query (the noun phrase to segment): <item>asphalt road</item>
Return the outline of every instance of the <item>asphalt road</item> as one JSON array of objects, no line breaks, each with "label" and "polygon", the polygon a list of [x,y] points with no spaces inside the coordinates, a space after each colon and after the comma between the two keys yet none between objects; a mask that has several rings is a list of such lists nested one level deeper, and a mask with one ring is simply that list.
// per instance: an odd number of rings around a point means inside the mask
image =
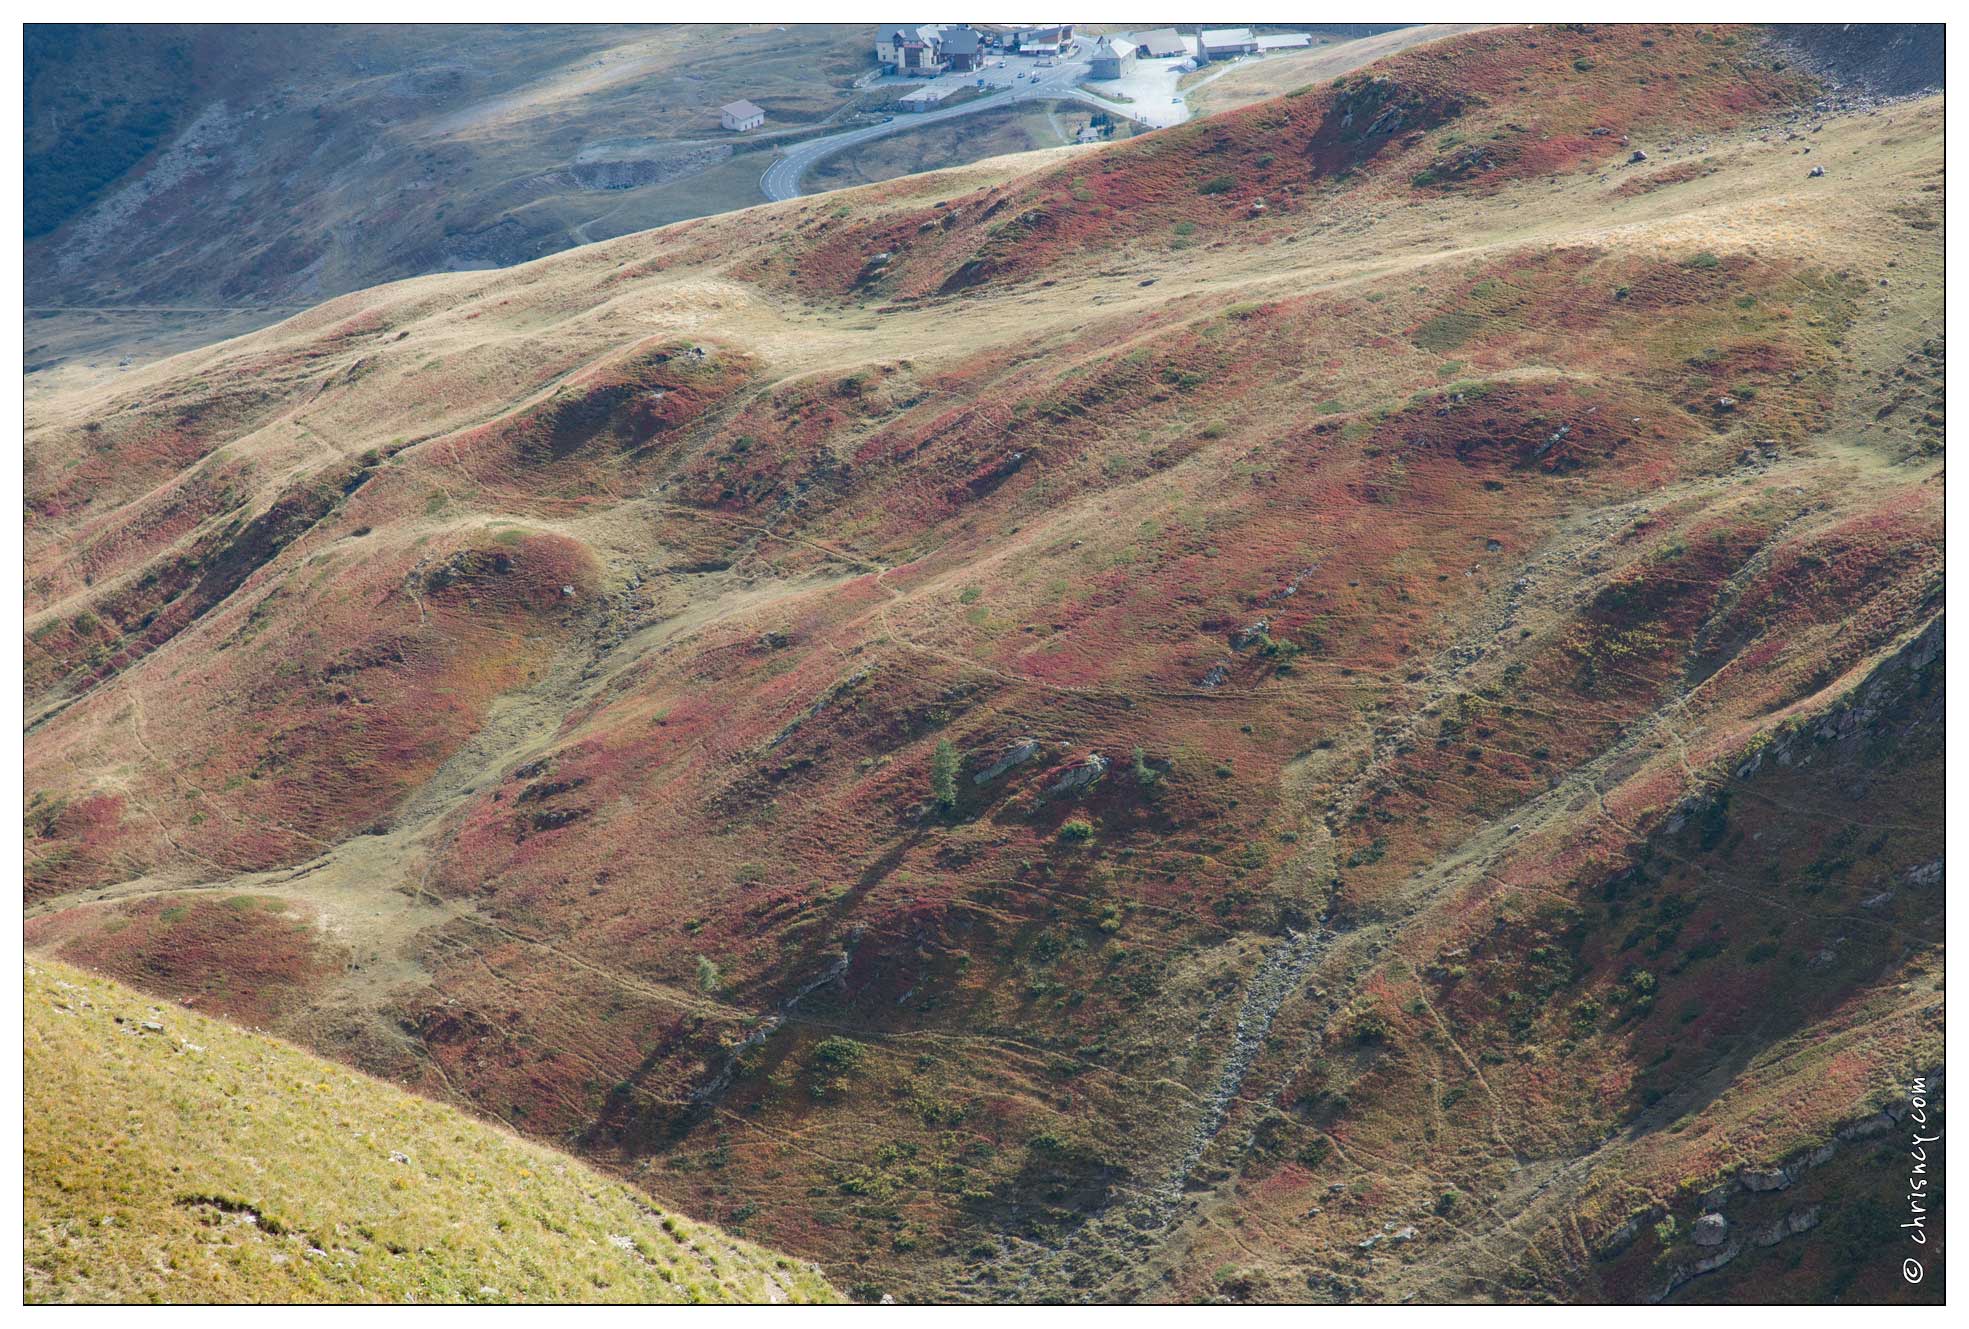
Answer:
[{"label": "asphalt road", "polygon": [[[1089,75],[1090,62],[1073,59],[1041,72],[1038,81],[1020,80],[1008,90],[981,97],[947,108],[919,113],[899,113],[891,120],[797,144],[776,159],[761,177],[760,188],[769,201],[784,201],[802,196],[804,175],[819,161],[842,150],[875,139],[975,113],[1038,100],[1075,100],[1124,118],[1136,119],[1125,106],[1107,102],[1076,86]],[[1187,107],[1169,109],[1180,110],[1187,119]]]}]

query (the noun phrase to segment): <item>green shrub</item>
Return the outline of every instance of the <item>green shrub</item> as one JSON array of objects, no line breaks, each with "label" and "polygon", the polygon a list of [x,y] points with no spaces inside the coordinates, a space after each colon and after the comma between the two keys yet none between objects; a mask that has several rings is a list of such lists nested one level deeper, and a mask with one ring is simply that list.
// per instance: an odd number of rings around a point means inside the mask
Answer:
[{"label": "green shrub", "polygon": [[939,807],[946,810],[956,805],[958,792],[956,779],[959,767],[958,753],[948,739],[940,739],[933,752],[930,767],[930,782],[932,795]]},{"label": "green shrub", "polygon": [[845,1037],[830,1036],[816,1045],[810,1061],[814,1069],[835,1075],[851,1073],[859,1068],[868,1050],[866,1045]]},{"label": "green shrub", "polygon": [[1228,192],[1236,187],[1236,182],[1233,177],[1226,175],[1218,175],[1204,182],[1199,186],[1199,193],[1206,195],[1214,195]]},{"label": "green shrub", "polygon": [[1089,841],[1094,837],[1095,829],[1092,823],[1083,818],[1075,818],[1067,821],[1061,825],[1057,833],[1060,841],[1071,844]]}]

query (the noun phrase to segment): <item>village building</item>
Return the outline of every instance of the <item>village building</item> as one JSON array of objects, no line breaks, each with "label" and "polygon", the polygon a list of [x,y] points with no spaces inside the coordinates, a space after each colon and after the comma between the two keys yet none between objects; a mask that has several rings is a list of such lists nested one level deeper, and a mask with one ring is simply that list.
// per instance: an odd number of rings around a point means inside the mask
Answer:
[{"label": "village building", "polygon": [[1037,56],[1056,56],[1072,44],[1074,32],[1073,24],[1056,24],[1022,28],[1016,33],[1015,48],[1022,54]]},{"label": "village building", "polygon": [[896,73],[899,63],[899,48],[906,35],[913,35],[917,30],[915,25],[891,25],[878,30],[875,40],[875,55],[878,66],[886,73]]},{"label": "village building", "polygon": [[1094,49],[1090,76],[1097,80],[1121,79],[1134,68],[1137,56],[1137,45],[1131,38],[1109,37],[1102,40]]},{"label": "village building", "polygon": [[1138,56],[1146,58],[1167,58],[1188,56],[1191,52],[1188,42],[1173,29],[1165,28],[1134,34],[1131,39],[1136,45]]},{"label": "village building", "polygon": [[874,43],[876,61],[886,74],[910,77],[934,77],[947,72],[971,72],[984,68],[987,50],[1017,51],[1030,56],[1056,56],[1072,45],[1073,25],[955,24],[890,24],[877,30]]},{"label": "village building", "polygon": [[878,64],[888,73],[912,77],[937,77],[949,68],[941,53],[943,24],[910,24],[884,28],[877,33],[876,56]]},{"label": "village building", "polygon": [[1204,54],[1213,59],[1226,58],[1255,53],[1259,48],[1250,28],[1234,28],[1232,29],[1206,30],[1201,33],[1201,43]]},{"label": "village building", "polygon": [[983,58],[983,43],[979,33],[966,25],[944,29],[939,46],[942,55],[951,71],[966,72],[979,69]]},{"label": "village building", "polygon": [[931,25],[917,30],[917,35],[912,39],[905,39],[898,43],[898,73],[911,77],[938,77],[949,68],[940,53],[940,35]]},{"label": "village building", "polygon": [[1256,46],[1259,52],[1290,49],[1307,48],[1311,46],[1311,35],[1307,33],[1291,32],[1263,34],[1256,37]]},{"label": "village building", "polygon": [[915,89],[898,99],[897,105],[905,112],[918,113],[930,110],[950,95],[953,89],[947,86],[927,85]]},{"label": "village building", "polygon": [[758,128],[764,123],[766,113],[762,108],[746,99],[723,105],[720,111],[722,128],[730,131],[743,132]]}]

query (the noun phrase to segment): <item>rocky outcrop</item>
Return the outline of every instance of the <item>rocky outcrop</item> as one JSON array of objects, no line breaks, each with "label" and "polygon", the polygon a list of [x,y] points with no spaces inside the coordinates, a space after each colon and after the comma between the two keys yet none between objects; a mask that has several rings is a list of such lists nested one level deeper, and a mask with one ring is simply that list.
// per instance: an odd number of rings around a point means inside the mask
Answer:
[{"label": "rocky outcrop", "polygon": [[973,778],[975,784],[982,785],[996,779],[1012,769],[1034,758],[1040,752],[1040,743],[1036,738],[1024,737],[1014,740],[995,760],[975,774]]},{"label": "rocky outcrop", "polygon": [[1670,1273],[1662,1289],[1649,1298],[1650,1303],[1659,1303],[1692,1279],[1724,1267],[1739,1256],[1743,1249],[1740,1241],[1732,1241],[1712,1253],[1685,1264],[1676,1266]]},{"label": "rocky outcrop", "polygon": [[1074,795],[1090,787],[1104,777],[1110,766],[1109,761],[1099,753],[1090,753],[1085,759],[1051,771],[1043,796],[1048,799]]},{"label": "rocky outcrop", "polygon": [[1602,1259],[1610,1258],[1628,1247],[1638,1236],[1643,1229],[1656,1223],[1666,1216],[1667,1210],[1659,1205],[1646,1208],[1631,1215],[1615,1228],[1600,1245],[1596,1253]]},{"label": "rocky outcrop", "polygon": [[1821,1217],[1821,1206],[1813,1205],[1802,1209],[1792,1211],[1763,1228],[1752,1233],[1751,1240],[1760,1247],[1768,1247],[1776,1245],[1788,1236],[1803,1233],[1817,1226]]},{"label": "rocky outcrop", "polygon": [[1231,649],[1240,651],[1265,639],[1269,632],[1269,619],[1261,618],[1233,633],[1228,641]]},{"label": "rocky outcrop", "polygon": [[[1726,1183],[1708,1190],[1700,1200],[1704,1211],[1689,1227],[1689,1241],[1709,1254],[1673,1264],[1664,1285],[1649,1297],[1651,1304],[1660,1302],[1694,1278],[1723,1267],[1742,1254],[1746,1244],[1766,1249],[1818,1227],[1826,1213],[1821,1203],[1804,1204],[1756,1227],[1745,1226],[1739,1234],[1721,1210],[1743,1192],[1762,1195],[1781,1193],[1801,1181],[1807,1171],[1832,1161],[1844,1143],[1876,1137],[1895,1128],[1909,1115],[1907,1105],[1898,1103],[1839,1127],[1832,1139],[1796,1154],[1775,1167],[1741,1169],[1736,1175],[1736,1187]],[[1662,1205],[1652,1205],[1629,1216],[1596,1247],[1597,1259],[1610,1259],[1626,1248],[1644,1229],[1670,1215]],[[1921,1076],[1931,1100],[1938,1100],[1944,1081],[1941,1071]]]}]

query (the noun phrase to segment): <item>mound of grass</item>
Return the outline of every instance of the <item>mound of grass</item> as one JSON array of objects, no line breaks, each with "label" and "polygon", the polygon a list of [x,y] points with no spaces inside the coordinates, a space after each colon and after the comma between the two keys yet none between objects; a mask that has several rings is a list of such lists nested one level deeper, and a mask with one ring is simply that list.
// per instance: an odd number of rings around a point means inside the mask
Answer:
[{"label": "mound of grass", "polygon": [[38,1302],[744,1302],[840,1300],[817,1270],[652,1208],[625,1186],[545,1147],[271,1039],[174,1007],[160,1007],[128,988],[61,964],[35,960],[25,972],[25,1297]]}]

